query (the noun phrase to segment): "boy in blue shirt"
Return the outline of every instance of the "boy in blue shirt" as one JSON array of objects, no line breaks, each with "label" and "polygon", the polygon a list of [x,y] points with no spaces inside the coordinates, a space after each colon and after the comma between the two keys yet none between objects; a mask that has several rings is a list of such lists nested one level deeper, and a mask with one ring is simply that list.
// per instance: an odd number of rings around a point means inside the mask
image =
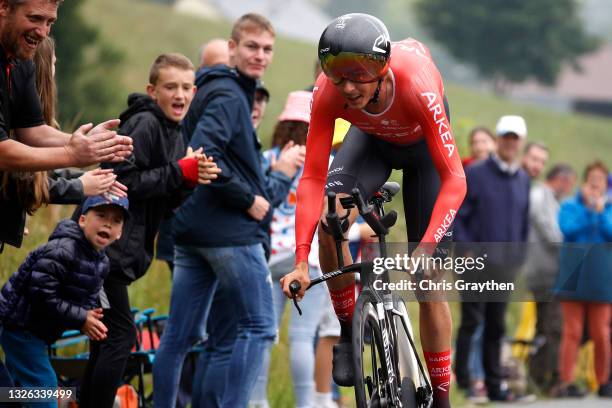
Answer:
[{"label": "boy in blue shirt", "polygon": [[[51,235],[48,242],[31,252],[15,274],[11,276],[0,292],[0,317],[1,341],[6,357],[6,365],[17,386],[28,387],[57,387],[57,380],[47,354],[47,345],[55,342],[66,329],[79,329],[92,340],[103,340],[107,334],[107,329],[101,320],[103,315],[100,303],[100,290],[110,267],[104,249],[121,236],[124,219],[128,216],[128,199],[106,194],[90,197],[85,202],[78,221],[62,220]],[[51,401],[47,405],[57,407],[57,402]]]}]

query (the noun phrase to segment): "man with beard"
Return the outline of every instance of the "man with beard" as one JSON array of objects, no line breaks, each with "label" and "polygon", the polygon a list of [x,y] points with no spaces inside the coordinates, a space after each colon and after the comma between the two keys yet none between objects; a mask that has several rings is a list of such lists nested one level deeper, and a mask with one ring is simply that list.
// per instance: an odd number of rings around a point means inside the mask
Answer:
[{"label": "man with beard", "polygon": [[[49,35],[51,27],[57,18],[57,9],[62,0],[0,0],[0,171],[34,171],[73,166],[81,167],[105,161],[121,161],[132,152],[131,139],[121,136],[110,130],[118,125],[118,120],[105,121],[94,128],[92,124],[81,125],[72,135],[58,131],[44,122],[35,83],[35,70],[32,59],[39,43]],[[5,242],[18,247],[21,243],[25,218],[23,209],[7,196],[7,189],[3,185],[0,197],[0,243]]]}]

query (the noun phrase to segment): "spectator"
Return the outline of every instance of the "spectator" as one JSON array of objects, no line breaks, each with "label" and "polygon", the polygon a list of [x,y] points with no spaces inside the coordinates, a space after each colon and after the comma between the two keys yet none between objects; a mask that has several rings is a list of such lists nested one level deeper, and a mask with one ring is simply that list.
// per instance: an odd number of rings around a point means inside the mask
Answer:
[{"label": "spectator", "polygon": [[[236,340],[238,323],[236,319],[236,314],[229,315],[225,314],[223,319],[208,319],[207,332],[214,341],[206,341],[204,345],[204,351],[200,353],[194,383],[198,385],[193,391],[193,406],[201,406],[202,395],[210,394],[205,378],[212,356],[216,360],[214,372],[226,372],[231,356],[233,347]],[[304,160],[304,149],[290,143],[281,150],[274,163],[268,163],[262,155],[262,170],[267,176],[279,171],[289,177],[293,177]],[[219,285],[216,290],[209,313],[219,314],[231,307],[231,294]],[[262,82],[258,81],[255,91],[253,110],[257,109],[258,103],[257,101],[260,97],[260,116],[255,119],[252,114],[251,120],[254,127],[260,123],[266,109],[268,93]],[[282,197],[278,196],[282,191],[271,196],[274,207],[281,205]],[[275,177],[266,177],[266,185],[274,191]],[[269,229],[264,232],[269,239]],[[265,257],[269,259],[269,253]]]},{"label": "spectator", "polygon": [[[279,203],[286,195],[292,179],[278,172],[270,175],[276,179],[276,194],[269,187],[261,170],[260,147],[251,122],[251,109],[257,80],[262,77],[272,59],[275,36],[272,26],[265,17],[255,14],[247,14],[236,20],[228,43],[231,67],[217,66],[199,72],[196,82],[198,92],[185,120],[184,132],[190,139],[192,148],[202,148],[216,159],[222,172],[217,183],[197,188],[179,209],[174,221],[175,239],[175,265],[169,318],[154,364],[154,405],[158,407],[172,407],[176,398],[179,377],[185,356],[193,343],[202,337],[216,286],[220,285],[228,296],[229,305],[210,312],[208,345],[209,365],[203,379],[202,406],[217,406],[245,407],[263,359],[263,353],[275,336],[272,294],[265,254],[271,217],[270,206],[271,196],[277,195]],[[224,345],[218,336],[231,329],[235,321],[237,325],[235,343]],[[226,389],[228,380],[232,385]]]},{"label": "spectator", "polygon": [[536,385],[545,393],[559,381],[558,363],[559,343],[561,335],[561,312],[559,303],[552,298],[552,291],[559,268],[559,243],[564,240],[558,224],[559,208],[559,201],[572,192],[576,177],[574,170],[567,164],[557,164],[548,172],[545,183],[537,183],[531,188],[529,210],[529,256],[526,268],[526,281],[536,303],[536,313],[537,317],[535,338],[544,342],[529,359],[529,375]]},{"label": "spectator", "polygon": [[[228,65],[229,59],[227,40],[215,38],[202,45],[199,53],[200,69],[207,69],[214,65]],[[165,261],[168,265],[172,275],[174,266],[174,241],[172,235],[172,217],[162,221],[159,229],[159,233],[157,243],[156,257]],[[183,134],[185,140],[185,144],[189,145],[189,139]],[[179,399],[185,400],[186,396],[179,396]]]},{"label": "spectator", "polygon": [[[19,172],[17,194],[32,198],[35,202],[23,204],[27,213],[31,215],[39,207],[44,204],[80,204],[86,197],[103,194],[109,192],[121,197],[126,197],[126,187],[116,181],[116,177],[110,169],[96,169],[85,172],[74,169],[53,170],[48,177],[46,172]],[[36,70],[36,86],[41,104],[42,113],[46,124],[59,130],[59,124],[55,117],[57,98],[55,79],[55,43],[52,37],[47,37],[38,44],[34,58]],[[25,184],[19,185],[19,180],[24,180]]]},{"label": "spectator", "polygon": [[214,38],[203,44],[200,50],[199,56],[200,68],[209,67],[221,64],[226,66],[229,62],[228,40],[219,38]]},{"label": "spectator", "polygon": [[135,148],[133,156],[129,160],[114,166],[114,170],[121,182],[127,186],[130,203],[130,217],[125,227],[126,232],[119,241],[108,248],[110,263],[110,273],[103,286],[110,305],[102,320],[109,330],[108,338],[104,342],[92,341],[89,361],[82,381],[81,404],[88,407],[108,407],[112,406],[126,363],[135,340],[136,332],[130,307],[127,286],[145,274],[153,257],[154,240],[163,217],[181,202],[188,188],[210,183],[219,171],[212,159],[205,157],[199,148],[195,152],[185,148],[180,125],[189,108],[195,92],[195,73],[191,61],[181,54],[162,54],[156,58],[150,69],[149,83],[146,87],[147,94],[133,94],[128,97],[128,107],[120,116],[122,123],[120,130],[131,137]]},{"label": "spectator", "polygon": [[[78,204],[88,197],[108,192],[121,197],[127,196],[126,187],[116,181],[116,177],[110,169],[96,169],[85,172],[73,169],[54,170],[48,178],[49,202],[53,204]],[[56,118],[57,93],[55,79],[55,65],[56,61],[55,48],[55,42],[52,37],[47,37],[38,44],[34,58],[36,70],[36,85],[41,104],[42,113],[46,124],[57,129],[61,128]]]},{"label": "spectator", "polygon": [[[90,124],[82,126],[71,135],[59,131],[45,124],[36,92],[34,68],[32,61],[37,44],[48,36],[52,24],[56,19],[60,0],[1,0],[0,6],[0,93],[2,108],[0,112],[0,171],[37,171],[69,166],[84,166],[103,161],[120,161],[131,152],[130,139],[109,131],[119,123],[115,120],[108,121],[94,127]],[[25,219],[25,210],[13,197],[3,194],[0,198],[0,250],[4,242],[19,247],[22,241]],[[12,187],[3,187],[4,193],[12,194]],[[29,43],[24,38],[33,39]]]},{"label": "spectator", "polygon": [[559,225],[564,237],[564,242],[573,244],[563,246],[560,263],[561,268],[555,289],[560,300],[563,320],[563,326],[559,357],[560,382],[552,391],[553,396],[562,397],[572,397],[583,396],[584,392],[574,382],[574,371],[578,350],[582,338],[585,315],[588,320],[588,333],[594,344],[595,370],[597,382],[599,386],[598,393],[600,397],[612,397],[612,382],[609,381],[611,352],[610,333],[612,310],[612,279],[610,279],[610,265],[612,265],[612,251],[608,243],[612,242],[612,204],[606,196],[608,170],[602,162],[595,161],[586,167],[582,187],[576,196],[564,202],[561,206],[559,217]]},{"label": "spectator", "polygon": [[[466,173],[468,189],[466,198],[457,215],[455,229],[456,239],[460,242],[525,242],[527,238],[529,187],[529,177],[520,167],[518,157],[521,145],[527,134],[525,120],[519,116],[504,116],[497,122],[498,150],[487,159],[468,167]],[[502,387],[501,353],[501,344],[505,331],[505,317],[507,304],[503,302],[473,302],[463,301],[461,305],[461,321],[456,345],[455,370],[458,386],[470,394],[471,377],[468,367],[472,337],[480,322],[484,321],[483,346],[483,361],[488,398],[492,401],[506,401],[514,399],[513,395]],[[518,265],[489,257],[487,264],[487,274],[512,275]]]},{"label": "spectator", "polygon": [[[289,329],[290,351],[290,364],[297,407],[313,407],[314,383],[314,348],[317,325],[321,317],[321,305],[324,301],[325,291],[322,286],[312,288],[311,299],[304,299],[307,304],[302,305],[305,315],[300,317],[293,308]],[[301,176],[302,166],[297,174],[294,178],[289,193],[281,204],[274,209],[271,225],[271,256],[269,262],[273,285],[274,308],[276,319],[276,326],[278,330],[287,299],[283,294],[279,279],[292,269],[295,261],[295,214],[297,185]],[[282,151],[295,145],[305,146],[310,116],[310,104],[313,93],[305,91],[297,91],[289,94],[283,111],[279,116],[272,139],[272,148],[264,153],[265,160],[264,167],[268,171],[277,160]],[[268,349],[249,405],[255,407],[269,407],[266,389],[267,389],[270,358],[270,349]],[[317,259],[311,266],[311,278],[321,275]],[[302,147],[303,155],[306,147]]]},{"label": "spectator", "polygon": [[251,119],[254,127],[257,131],[265,113],[270,96],[269,91],[265,87],[261,81],[259,81],[256,87],[253,105]]},{"label": "spectator", "polygon": [[522,159],[522,166],[532,180],[537,179],[543,171],[549,158],[549,152],[547,146],[540,142],[528,142],[525,147]]},{"label": "spectator", "polygon": [[[48,387],[57,388],[57,379],[48,357],[47,345],[54,343],[67,328],[80,330],[93,340],[102,340],[107,337],[108,329],[102,321],[103,315],[99,299],[103,281],[108,274],[109,264],[104,249],[121,236],[123,223],[128,213],[128,199],[110,195],[89,197],[83,205],[83,211],[77,222],[70,220],[60,222],[50,237],[48,242],[30,253],[17,272],[13,274],[0,293],[0,323],[4,330],[2,334],[2,345],[6,355],[7,366],[17,386],[26,387]],[[44,403],[45,407],[57,407],[57,401]]]},{"label": "spectator", "polygon": [[475,162],[487,159],[490,153],[494,152],[496,148],[496,141],[494,136],[488,128],[483,126],[478,126],[471,130],[468,136],[468,141],[470,153],[470,156],[461,160],[464,168]]},{"label": "spectator", "polygon": [[[484,324],[480,323],[474,333],[472,339],[469,363],[469,370],[471,377],[470,394],[467,398],[473,403],[482,403],[487,401],[486,392],[486,388],[484,384],[484,369],[482,359],[482,351]],[[495,152],[496,148],[496,139],[490,130],[484,126],[477,126],[471,130],[468,136],[468,140],[470,152],[470,156],[462,160],[462,164],[464,168],[470,165],[488,158],[491,153]]]}]

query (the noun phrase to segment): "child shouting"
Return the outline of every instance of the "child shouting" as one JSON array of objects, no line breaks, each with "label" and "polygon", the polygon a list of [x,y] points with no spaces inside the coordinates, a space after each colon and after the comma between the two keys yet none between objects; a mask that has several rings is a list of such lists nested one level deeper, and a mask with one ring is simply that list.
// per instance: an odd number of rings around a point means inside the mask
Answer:
[{"label": "child shouting", "polygon": [[[100,293],[103,282],[109,271],[109,262],[104,249],[121,236],[124,220],[128,215],[129,200],[112,195],[100,195],[87,198],[78,221],[62,220],[51,235],[48,242],[31,252],[18,270],[9,279],[0,292],[0,321],[1,341],[6,357],[6,365],[16,385],[24,387],[57,387],[57,378],[48,358],[47,345],[56,341],[66,329],[78,329],[93,340],[104,340],[108,330],[102,322],[102,311],[100,303]],[[58,406],[55,401],[48,406]]]}]

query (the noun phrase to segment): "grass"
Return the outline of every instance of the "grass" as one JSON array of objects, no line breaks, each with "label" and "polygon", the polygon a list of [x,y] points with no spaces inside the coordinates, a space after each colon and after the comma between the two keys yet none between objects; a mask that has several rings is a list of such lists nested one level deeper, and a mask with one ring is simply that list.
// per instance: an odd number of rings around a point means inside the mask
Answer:
[{"label": "grass", "polygon": [[[231,25],[225,21],[210,21],[175,13],[166,6],[139,0],[90,0],[83,5],[84,16],[99,28],[103,37],[124,52],[125,60],[122,65],[122,85],[127,99],[128,93],[143,90],[147,80],[149,66],[156,56],[163,52],[181,52],[197,61],[197,51],[202,43],[213,37],[228,37]],[[581,115],[550,112],[530,106],[517,104],[503,98],[470,90],[458,84],[446,84],[446,91],[450,104],[454,133],[461,150],[466,151],[466,134],[471,127],[482,124],[493,127],[498,117],[504,114],[519,114],[525,116],[529,129],[529,138],[546,142],[550,148],[552,162],[566,161],[580,170],[595,156],[609,161],[612,149],[611,120]],[[272,95],[265,120],[259,131],[265,146],[270,139],[275,119],[281,111],[286,95],[291,91],[304,88],[312,82],[313,65],[316,54],[315,45],[279,38],[275,48],[275,58],[264,80]],[[27,222],[30,230],[21,249],[6,247],[0,258],[0,282],[4,282],[26,257],[27,253],[47,240],[59,217],[69,215],[72,211],[69,206],[57,210],[43,209]],[[161,313],[167,312],[171,286],[167,267],[159,261],[154,261],[147,275],[129,287],[132,305],[139,308],[154,307]],[[285,318],[280,343],[273,351],[269,387],[270,402],[276,407],[287,407],[294,403],[288,365],[288,350]],[[390,241],[400,242],[404,240],[405,223],[401,209],[401,200],[397,199],[393,204],[401,216]],[[453,320],[458,323],[458,306],[452,304]],[[409,310],[414,317],[418,316],[418,307],[410,303]],[[509,325],[514,326],[517,312],[510,313]],[[458,405],[465,401],[455,392],[453,399]],[[396,171],[391,178],[400,181],[400,175]],[[418,339],[418,325],[414,324],[415,330]],[[125,107],[117,106],[117,114]],[[521,305],[513,305],[514,310]]]}]

